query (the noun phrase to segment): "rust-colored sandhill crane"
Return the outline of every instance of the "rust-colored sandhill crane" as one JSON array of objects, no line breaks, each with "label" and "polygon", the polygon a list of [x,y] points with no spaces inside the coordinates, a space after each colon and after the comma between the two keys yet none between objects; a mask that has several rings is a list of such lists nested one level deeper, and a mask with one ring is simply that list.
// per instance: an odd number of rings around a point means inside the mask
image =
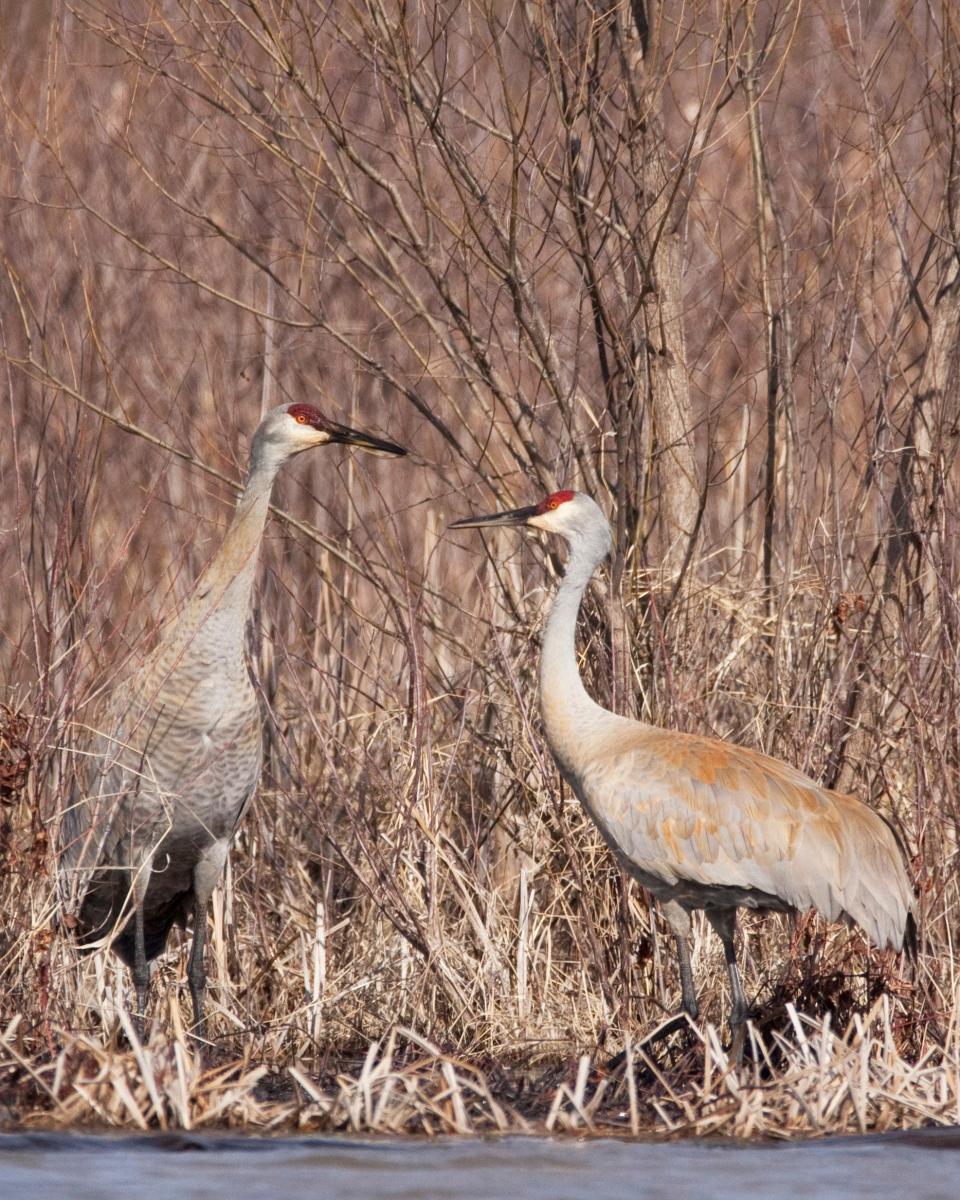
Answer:
[{"label": "rust-colored sandhill crane", "polygon": [[286,460],[309,448],[340,443],[379,454],[404,455],[402,447],[330,421],[311,403],[275,407],[265,416],[253,436],[247,481],[222,545],[199,578],[185,607],[163,627],[157,647],[131,676],[118,685],[77,746],[76,785],[61,825],[60,884],[65,920],[86,944],[107,939],[131,971],[136,992],[138,1032],[142,1033],[151,959],[161,953],[174,923],[194,922],[188,974],[198,1036],[203,1036],[204,948],[208,902],[225,864],[229,843],[257,785],[262,755],[260,714],[243,649],[259,550],[275,477]]},{"label": "rust-colored sandhill crane", "polygon": [[585,494],[560,490],[534,506],[456,521],[451,527],[526,526],[561,534],[570,546],[569,560],[543,632],[540,666],[541,709],[547,740],[560,770],[624,868],[656,896],[677,939],[683,1008],[693,1020],[699,1015],[688,946],[691,910],[702,909],[723,943],[732,997],[731,1028],[741,1025],[748,1011],[737,967],[734,942],[737,907],[785,911],[818,910],[825,918],[855,921],[878,946],[915,951],[914,898],[898,841],[885,821],[859,799],[827,790],[787,763],[721,740],[664,730],[608,712],[587,695],[580,676],[575,649],[575,628],[582,595],[593,573],[613,547],[609,524],[597,504]]}]

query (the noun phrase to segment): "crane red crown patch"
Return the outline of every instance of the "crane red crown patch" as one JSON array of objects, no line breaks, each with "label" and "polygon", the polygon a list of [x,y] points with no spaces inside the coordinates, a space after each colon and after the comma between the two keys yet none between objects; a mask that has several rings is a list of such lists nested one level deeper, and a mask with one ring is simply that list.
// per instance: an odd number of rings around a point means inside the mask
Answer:
[{"label": "crane red crown patch", "polygon": [[576,493],[571,490],[562,490],[554,493],[544,499],[537,507],[538,514],[542,514],[557,509],[560,505],[573,499]]},{"label": "crane red crown patch", "polygon": [[318,409],[307,403],[295,403],[288,408],[288,412],[298,423],[314,425],[322,421],[322,415]]}]

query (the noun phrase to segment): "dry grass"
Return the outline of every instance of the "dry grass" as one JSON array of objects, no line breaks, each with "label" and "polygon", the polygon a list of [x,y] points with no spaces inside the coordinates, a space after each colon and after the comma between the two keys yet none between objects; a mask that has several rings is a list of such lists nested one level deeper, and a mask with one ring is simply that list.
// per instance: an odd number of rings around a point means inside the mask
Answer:
[{"label": "dry grass", "polygon": [[[883,997],[867,1014],[856,1016],[842,1034],[832,1029],[830,1019],[814,1020],[788,1006],[784,1031],[764,1034],[749,1026],[744,1066],[731,1058],[712,1024],[692,1033],[666,1063],[628,1041],[623,1062],[611,1071],[584,1055],[556,1070],[512,1070],[499,1066],[486,1073],[474,1064],[449,1055],[411,1030],[394,1026],[359,1059],[343,1061],[321,1073],[252,1061],[250,1055],[211,1067],[184,1039],[159,1032],[146,1046],[124,1051],[75,1035],[50,1062],[32,1062],[17,1051],[17,1020],[0,1037],[7,1120],[22,1126],[162,1129],[244,1128],[261,1132],[300,1131],[421,1135],[513,1133],[638,1134],[654,1131],[674,1136],[789,1137],[888,1130],[960,1122],[960,1058],[955,1024],[945,1042],[908,1059],[900,1054],[889,1001]],[[129,1019],[122,1024],[133,1043]]]},{"label": "dry grass", "polygon": [[[427,5],[419,23],[390,5],[256,6],[273,33],[266,39],[224,3],[25,5],[3,67],[3,281],[0,287],[0,368],[11,422],[0,444],[0,665],[4,681],[0,726],[0,1094],[9,1122],[155,1127],[216,1125],[419,1132],[551,1129],[776,1135],[958,1121],[960,646],[955,338],[949,336],[956,209],[957,49],[936,5],[878,6],[864,31],[854,5],[666,6],[663,59],[638,100],[620,69],[638,53],[622,7]],[[582,653],[589,689],[605,703],[670,728],[710,733],[776,754],[877,807],[903,836],[918,889],[922,947],[915,971],[816,917],[744,921],[745,980],[761,1011],[743,1067],[732,1069],[711,1026],[644,1059],[636,1048],[679,1000],[673,946],[646,896],[622,875],[557,775],[539,730],[535,678],[540,615],[559,561],[544,543],[443,533],[450,518],[529,498],[558,482],[591,488],[616,520],[618,555],[584,607]],[[318,452],[284,476],[264,551],[250,646],[267,722],[263,783],[215,900],[208,951],[212,1049],[202,1064],[186,1036],[182,946],[157,962],[149,1045],[129,1051],[129,981],[108,954],[83,957],[53,931],[55,840],[76,721],[177,605],[221,535],[261,408],[318,390],[335,416],[413,446],[414,458],[393,464]],[[688,441],[704,506],[694,536],[679,536],[671,439],[657,420],[644,255],[630,234],[651,217],[635,137],[645,105],[662,112],[673,211],[682,237]],[[721,949],[698,925],[694,963],[707,1020],[719,1026],[727,1005]],[[776,404],[768,406],[771,305],[784,338]],[[752,133],[765,140],[768,191],[751,183]],[[631,1070],[602,1067],[627,1046]]]}]

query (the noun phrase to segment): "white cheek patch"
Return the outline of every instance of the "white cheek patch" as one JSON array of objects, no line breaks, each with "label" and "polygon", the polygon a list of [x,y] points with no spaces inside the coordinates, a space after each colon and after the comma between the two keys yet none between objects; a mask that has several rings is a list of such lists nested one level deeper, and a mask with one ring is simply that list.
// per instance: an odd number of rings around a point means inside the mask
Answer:
[{"label": "white cheek patch", "polygon": [[565,511],[569,506],[565,504],[555,509],[551,509],[528,520],[528,525],[550,532],[563,533],[568,527],[568,515]]},{"label": "white cheek patch", "polygon": [[314,446],[330,440],[328,435],[315,429],[310,425],[306,423],[301,424],[297,423],[294,435],[297,441],[301,443],[305,446]]}]

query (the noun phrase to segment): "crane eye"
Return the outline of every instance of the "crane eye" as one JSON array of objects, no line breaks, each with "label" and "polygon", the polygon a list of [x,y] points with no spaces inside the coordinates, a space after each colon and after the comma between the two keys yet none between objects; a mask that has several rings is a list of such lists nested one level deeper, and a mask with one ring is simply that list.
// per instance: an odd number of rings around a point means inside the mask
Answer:
[{"label": "crane eye", "polygon": [[298,424],[302,424],[306,423],[307,419],[303,413],[299,413],[294,417]]},{"label": "crane eye", "polygon": [[548,500],[548,508],[555,511],[558,507],[558,501],[554,499]]}]

